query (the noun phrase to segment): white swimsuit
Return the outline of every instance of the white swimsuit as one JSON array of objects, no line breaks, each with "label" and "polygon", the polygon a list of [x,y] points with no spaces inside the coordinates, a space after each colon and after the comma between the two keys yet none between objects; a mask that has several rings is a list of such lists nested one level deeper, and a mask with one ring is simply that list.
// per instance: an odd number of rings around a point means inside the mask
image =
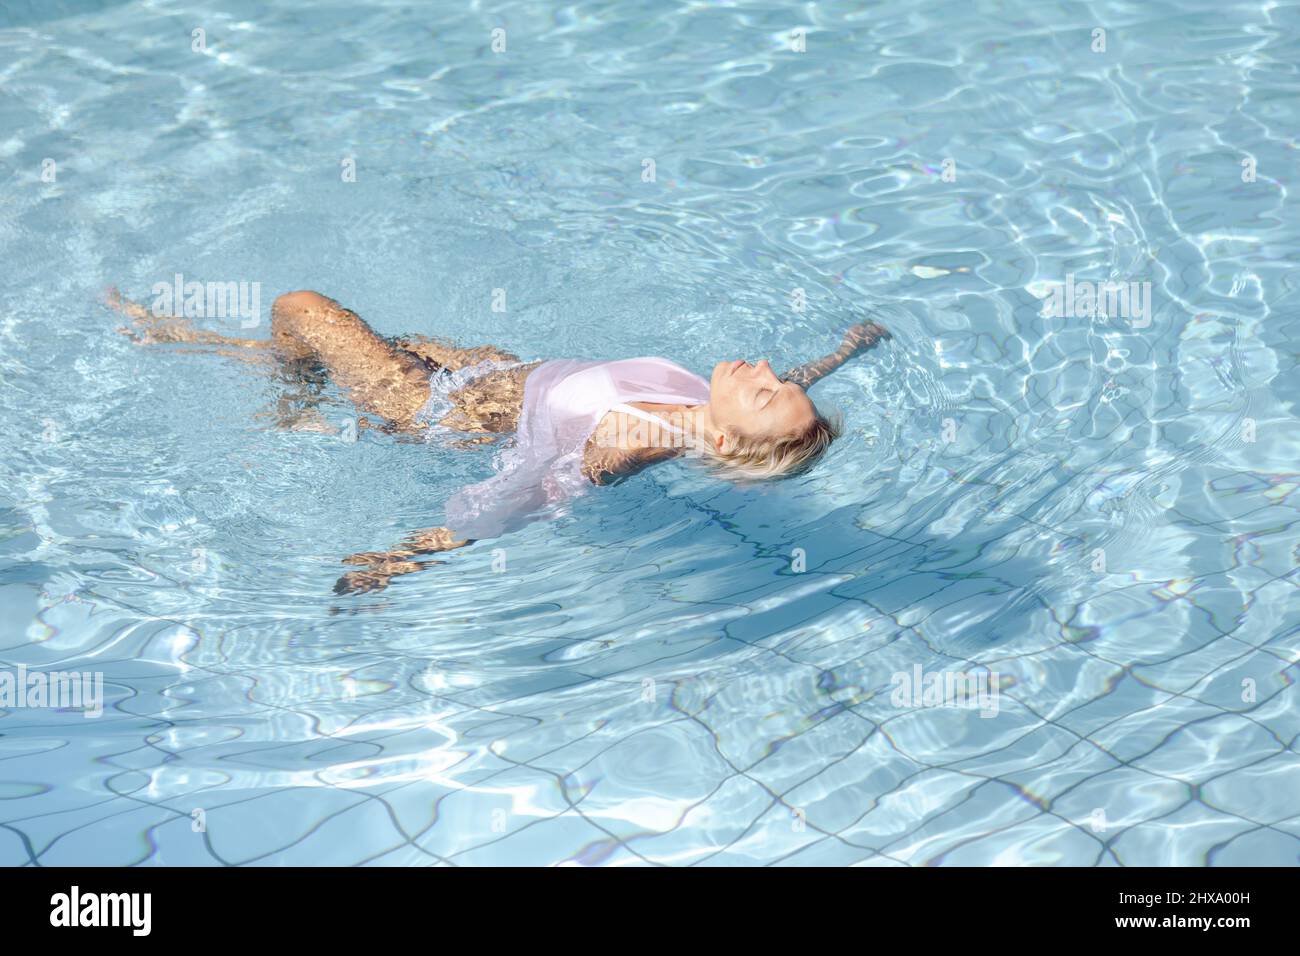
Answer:
[{"label": "white swimsuit", "polygon": [[681,434],[681,429],[626,403],[637,401],[660,404],[704,404],[709,398],[709,385],[703,378],[665,359],[650,357],[604,362],[557,360],[544,362],[528,375],[514,442],[498,456],[496,476],[461,490],[446,503],[446,524],[456,535],[474,539],[498,537],[535,519],[560,513],[566,501],[592,487],[581,471],[586,443],[606,413],[616,409]]}]

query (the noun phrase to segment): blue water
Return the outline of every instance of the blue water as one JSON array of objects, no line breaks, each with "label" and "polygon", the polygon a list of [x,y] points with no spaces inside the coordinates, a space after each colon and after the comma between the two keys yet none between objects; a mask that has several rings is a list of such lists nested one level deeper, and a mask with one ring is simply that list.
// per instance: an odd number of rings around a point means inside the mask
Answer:
[{"label": "blue water", "polygon": [[[4,0],[0,18],[0,667],[102,673],[105,713],[15,706],[0,712],[0,864],[1296,864],[1300,854],[1297,323],[1298,8],[1294,2],[639,4],[221,3]],[[845,435],[809,476],[761,488],[730,487],[679,461],[582,499],[567,517],[459,553],[374,595],[335,597],[341,558],[438,522],[448,493],[491,472],[492,450],[272,427],[283,382],[233,358],[133,346],[97,298],[110,282],[141,299],[180,271],[188,280],[261,283],[260,337],[276,293],[314,287],[353,307],[384,333],[421,332],[502,345],[530,358],[663,355],[699,370],[737,356],[791,366],[833,348],[843,327],[872,315],[896,337],[813,388],[816,402],[845,413]],[[1054,318],[1042,305],[1067,278],[1152,282],[1150,324],[1115,315]],[[894,674],[997,674],[998,713],[896,700]],[[351,407],[329,392],[324,419],[342,427]]]}]

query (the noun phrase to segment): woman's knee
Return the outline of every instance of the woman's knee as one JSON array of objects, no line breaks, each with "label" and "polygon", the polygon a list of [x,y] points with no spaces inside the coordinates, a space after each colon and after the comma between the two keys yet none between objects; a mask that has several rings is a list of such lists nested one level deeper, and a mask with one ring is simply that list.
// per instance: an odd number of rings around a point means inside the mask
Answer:
[{"label": "woman's knee", "polygon": [[282,339],[287,337],[296,338],[303,326],[315,316],[319,316],[335,305],[333,301],[316,292],[304,290],[286,293],[279,296],[273,301],[271,330],[273,337]]},{"label": "woman's knee", "polygon": [[316,311],[321,311],[336,305],[333,301],[315,291],[304,290],[285,293],[275,299],[272,306],[272,314],[273,320],[278,317],[289,319]]},{"label": "woman's knee", "polygon": [[302,356],[310,353],[311,349],[307,345],[304,331],[314,315],[319,315],[333,302],[318,293],[304,290],[285,293],[275,299],[272,306],[271,332],[273,341],[292,356]]}]

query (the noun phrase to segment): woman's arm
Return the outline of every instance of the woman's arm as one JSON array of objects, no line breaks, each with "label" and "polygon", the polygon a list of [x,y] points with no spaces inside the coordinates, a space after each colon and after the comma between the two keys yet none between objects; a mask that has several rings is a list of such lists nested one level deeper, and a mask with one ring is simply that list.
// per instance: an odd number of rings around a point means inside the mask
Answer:
[{"label": "woman's arm", "polygon": [[853,326],[847,331],[839,348],[834,352],[822,358],[794,368],[782,376],[782,380],[793,382],[805,389],[843,364],[851,358],[875,345],[879,340],[891,338],[890,333],[882,326],[872,321]]},{"label": "woman's arm", "polygon": [[411,533],[403,541],[403,546],[390,551],[358,553],[342,560],[344,564],[364,565],[365,569],[347,572],[339,579],[334,588],[336,594],[362,593],[385,588],[393,577],[418,571],[433,564],[444,563],[439,561],[414,561],[408,560],[416,555],[443,552],[473,544],[473,539],[457,539],[451,529],[436,527]]},{"label": "woman's arm", "polygon": [[681,449],[671,447],[628,450],[595,446],[590,441],[584,452],[582,473],[593,485],[606,486],[615,484],[638,473],[653,464],[675,458],[681,453]]}]

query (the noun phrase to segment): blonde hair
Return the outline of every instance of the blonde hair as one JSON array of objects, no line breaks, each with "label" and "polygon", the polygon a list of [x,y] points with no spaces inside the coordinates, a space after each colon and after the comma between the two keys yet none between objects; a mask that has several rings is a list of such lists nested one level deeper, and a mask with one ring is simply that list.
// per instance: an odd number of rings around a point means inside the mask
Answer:
[{"label": "blonde hair", "polygon": [[733,479],[754,480],[791,477],[807,471],[825,452],[833,441],[840,436],[842,428],[838,413],[829,419],[817,412],[812,424],[801,433],[791,436],[756,439],[738,436],[726,451],[719,450],[710,443],[704,443],[704,453],[722,476]]}]

